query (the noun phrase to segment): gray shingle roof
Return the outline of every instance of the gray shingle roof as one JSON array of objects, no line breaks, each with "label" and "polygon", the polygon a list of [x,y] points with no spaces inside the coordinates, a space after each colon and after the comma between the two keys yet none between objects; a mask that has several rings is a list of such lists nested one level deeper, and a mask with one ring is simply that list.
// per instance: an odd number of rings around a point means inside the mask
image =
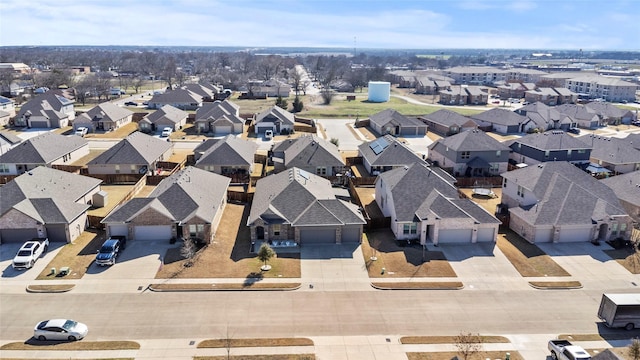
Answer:
[{"label": "gray shingle roof", "polygon": [[563,131],[548,131],[543,133],[536,133],[528,134],[520,138],[508,142],[511,144],[516,144],[520,143],[539,150],[563,150],[592,149],[591,145],[584,142],[582,137],[574,137],[569,135]]},{"label": "gray shingle roof", "polygon": [[599,181],[612,189],[618,197],[620,199],[640,207],[640,170],[607,178],[606,178]]},{"label": "gray shingle roof", "polygon": [[265,110],[257,115],[256,118],[255,123],[259,123],[265,121],[271,121],[269,119],[273,117],[277,118],[279,120],[284,124],[293,125],[295,121],[295,115],[277,106],[273,106],[270,108]]},{"label": "gray shingle roof", "polygon": [[226,115],[230,115],[231,118],[239,118],[239,106],[232,102],[228,100],[221,101],[207,102],[203,104],[203,106],[196,111],[195,121],[203,120],[207,120],[211,118],[215,120]]},{"label": "gray shingle roof", "polygon": [[188,117],[188,113],[180,109],[174,107],[170,105],[164,105],[159,109],[146,115],[141,121],[146,121],[151,123],[155,123],[161,120],[167,120],[173,123],[178,123],[184,120]]},{"label": "gray shingle roof", "polygon": [[294,139],[288,139],[274,146],[273,152],[281,150],[284,151],[284,164],[286,168],[295,167],[322,166],[338,167],[345,165],[337,147],[331,143],[314,135],[307,135]]},{"label": "gray shingle roof", "polygon": [[39,95],[22,105],[18,114],[17,113],[17,117],[22,117],[25,113],[30,112],[33,114],[36,113],[40,113],[40,110],[55,110],[59,112],[65,105],[73,104],[73,102],[60,95],[59,95],[52,91],[48,91],[40,95]]},{"label": "gray shingle roof", "polygon": [[374,114],[369,117],[370,121],[380,126],[384,125],[391,121],[392,121],[400,126],[427,126],[423,123],[413,118],[408,117],[401,114],[393,109],[386,109],[382,111]]},{"label": "gray shingle roof", "polygon": [[184,103],[201,103],[203,97],[191,91],[184,89],[177,89],[173,90],[167,91],[161,94],[157,94],[153,96],[149,103],[165,104]]},{"label": "gray shingle roof", "polygon": [[473,130],[469,131],[466,131],[444,138],[438,140],[428,147],[432,150],[439,143],[457,152],[462,151],[510,151],[510,148],[506,145],[498,141],[481,130]]},{"label": "gray shingle roof", "polygon": [[294,226],[364,224],[365,220],[355,206],[336,198],[329,181],[323,178],[297,168],[293,168],[286,171],[260,179],[257,183],[254,197],[247,225],[251,225],[259,218],[271,223],[288,223]]},{"label": "gray shingle roof", "polygon": [[89,162],[88,165],[104,164],[149,165],[160,158],[160,156],[172,148],[172,143],[168,142],[140,132],[134,132],[103,153],[98,156]]},{"label": "gray shingle roof", "polygon": [[371,148],[370,145],[376,140],[358,145],[359,153],[373,166],[392,166],[409,165],[418,162],[424,162],[423,159],[411,150],[404,144],[389,134],[383,137],[390,145],[377,155]]},{"label": "gray shingle roof", "polygon": [[22,138],[19,137],[9,132],[5,131],[1,131],[0,134],[0,138],[2,138],[5,142],[14,145],[12,144],[17,144],[23,141]]},{"label": "gray shingle roof", "polygon": [[94,107],[85,113],[87,118],[91,121],[110,121],[115,122],[125,118],[133,114],[133,112],[125,108],[116,105],[110,102],[104,102]]},{"label": "gray shingle roof", "polygon": [[102,223],[119,223],[129,221],[135,218],[137,214],[146,209],[151,208],[155,210],[176,222],[187,222],[193,219],[199,219],[204,222],[211,222],[220,209],[223,202],[230,182],[229,178],[193,167],[186,167],[160,182],[154,191],[145,199],[134,198],[115,209],[104,219]]},{"label": "gray shingle roof", "polygon": [[0,215],[3,215],[12,208],[22,212],[31,217],[46,224],[53,223],[68,223],[87,210],[90,206],[84,203],[80,204],[75,202],[100,185],[101,180],[40,166],[16,178],[0,188]]},{"label": "gray shingle roof", "polygon": [[55,160],[80,148],[88,145],[87,140],[78,136],[64,136],[52,132],[48,132],[27,140],[0,156],[0,163],[15,164],[49,164]]},{"label": "gray shingle roof", "polygon": [[450,110],[442,109],[426,115],[420,116],[435,123],[443,125],[448,127],[456,125],[460,127],[473,121],[468,117],[464,116]]},{"label": "gray shingle roof", "polygon": [[518,125],[522,124],[526,119],[522,116],[515,113],[515,112],[504,109],[498,108],[494,108],[472,116],[471,117],[472,119],[490,123],[509,126]]},{"label": "gray shingle roof", "polygon": [[613,164],[629,164],[640,163],[640,150],[634,147],[632,141],[626,138],[607,137],[590,134],[588,135],[580,136],[579,139],[592,146],[591,158]]},{"label": "gray shingle roof", "polygon": [[592,121],[596,115],[595,111],[582,105],[576,104],[563,104],[555,107],[555,109],[560,113],[570,117],[577,120],[585,120]]},{"label": "gray shingle roof", "polygon": [[501,174],[508,182],[515,183],[532,192],[538,201],[536,205],[525,208],[511,208],[510,210],[538,225],[570,225],[590,223],[614,215],[626,215],[626,211],[620,204],[614,192],[604,184],[598,181],[577,167],[567,162],[547,162]]},{"label": "gray shingle roof", "polygon": [[255,142],[242,139],[232,135],[228,135],[221,139],[210,139],[204,142],[194,149],[195,154],[203,153],[198,159],[196,165],[200,165],[249,166],[254,163],[254,156],[259,146]]}]

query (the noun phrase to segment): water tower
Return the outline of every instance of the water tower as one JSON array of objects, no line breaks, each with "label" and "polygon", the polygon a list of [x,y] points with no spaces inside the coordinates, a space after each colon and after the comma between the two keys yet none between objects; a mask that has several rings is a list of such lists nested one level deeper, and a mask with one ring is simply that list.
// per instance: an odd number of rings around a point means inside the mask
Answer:
[{"label": "water tower", "polygon": [[382,102],[388,102],[390,99],[390,82],[376,81],[370,81],[368,84],[368,101],[371,102],[381,103]]}]

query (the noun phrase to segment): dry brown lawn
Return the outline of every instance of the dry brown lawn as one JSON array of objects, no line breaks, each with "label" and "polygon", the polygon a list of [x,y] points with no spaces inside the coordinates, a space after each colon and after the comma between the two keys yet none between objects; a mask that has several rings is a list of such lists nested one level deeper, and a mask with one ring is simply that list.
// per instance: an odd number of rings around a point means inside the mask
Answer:
[{"label": "dry brown lawn", "polygon": [[375,187],[356,187],[355,189],[358,196],[367,215],[372,219],[380,219],[385,218],[375,199]]},{"label": "dry brown lawn", "polygon": [[[481,351],[469,357],[468,360],[502,359],[506,359],[506,353],[510,353],[510,360],[524,360],[522,356],[518,352],[514,350],[515,351]],[[452,360],[456,355],[460,355],[456,352],[416,352],[412,353],[406,353],[408,360]]]},{"label": "dry brown lawn", "polygon": [[[375,278],[390,277],[394,278],[401,277],[411,278],[418,277],[458,277],[444,256],[442,252],[430,251],[424,252],[425,257],[425,261],[422,260],[423,252],[422,248],[413,246],[401,247],[396,243],[393,234],[390,230],[380,230],[363,234],[362,250],[366,266],[370,277]],[[375,261],[370,258],[376,257]],[[385,270],[383,275],[382,269]]]},{"label": "dry brown lawn", "polygon": [[610,250],[604,250],[605,253],[621,265],[626,269],[633,274],[640,274],[640,252],[636,252],[630,247],[625,247],[625,248]]},{"label": "dry brown lawn", "polygon": [[[457,336],[407,336],[400,338],[400,344],[455,344]],[[506,337],[500,336],[480,336],[483,343],[511,343]]]},{"label": "dry brown lawn", "polygon": [[77,341],[73,342],[61,341],[40,341],[32,338],[24,342],[16,342],[8,343],[0,347],[0,350],[38,350],[42,351],[59,350],[76,350],[80,351],[93,350],[136,350],[140,349],[140,344],[132,341]]},{"label": "dry brown lawn", "polygon": [[523,277],[566,276],[571,276],[549,256],[535,245],[530,243],[523,239],[514,232],[510,230],[506,230],[498,234],[497,241],[497,245],[501,251]]},{"label": "dry brown lawn", "polygon": [[[74,242],[63,246],[54,258],[37,277],[36,280],[59,279],[81,279],[95,258],[96,253],[106,238],[104,232],[90,229],[83,232]],[[71,271],[68,275],[62,277],[58,275],[51,275],[50,269],[55,267],[58,271],[62,267],[69,267]]]},{"label": "dry brown lawn", "polygon": [[164,258],[164,263],[156,275],[156,279],[177,278],[246,278],[252,281],[262,278],[300,278],[300,254],[279,254],[268,262],[273,268],[269,271],[260,271],[261,263],[254,254],[250,254],[250,233],[246,223],[249,211],[249,205],[228,203],[225,207],[224,212],[213,242],[199,251],[196,256],[192,266],[184,267],[185,261],[179,254],[179,249],[170,249]]},{"label": "dry brown lawn", "polygon": [[[347,125],[352,132],[353,132],[357,131],[367,139],[367,141],[371,141],[377,138],[379,136],[367,127],[360,127],[355,129],[351,126]],[[359,137],[356,133],[354,136]]]},{"label": "dry brown lawn", "polygon": [[53,293],[66,292],[71,290],[76,286],[73,284],[63,284],[61,285],[28,285],[27,287],[27,291],[30,292],[40,292]]},{"label": "dry brown lawn", "polygon": [[94,150],[89,150],[89,154],[84,156],[84,157],[78,159],[71,164],[72,165],[79,166],[83,166],[87,165],[90,161],[94,159],[101,154],[107,150],[99,149],[101,150],[92,149]]},{"label": "dry brown lawn", "polygon": [[230,339],[219,339],[205,340],[198,343],[197,348],[205,348],[248,347],[271,347],[294,346],[313,346],[314,342],[310,339],[306,338],[256,338],[236,339],[232,338]]},{"label": "dry brown lawn", "polygon": [[132,133],[138,130],[138,124],[134,122],[125,125],[119,128],[112,131],[93,133],[89,133],[84,137],[89,138],[94,138],[117,139],[122,139],[126,137]]},{"label": "dry brown lawn", "polygon": [[464,188],[458,189],[463,193],[470,199],[482,207],[491,214],[494,214],[496,210],[496,206],[501,203],[501,192],[502,188],[499,187],[491,189],[497,197],[493,198],[485,196],[473,195],[473,188]]},{"label": "dry brown lawn", "polygon": [[218,291],[241,290],[293,290],[298,289],[301,285],[301,283],[260,283],[258,278],[257,280],[252,278],[242,283],[190,283],[184,284],[180,283],[172,284],[174,283],[151,284],[148,287],[153,291]]},{"label": "dry brown lawn", "polygon": [[133,185],[101,185],[101,190],[107,192],[107,202],[104,207],[94,208],[89,209],[88,215],[95,216],[106,216],[110,211],[114,209],[116,205],[130,193],[133,189]]}]

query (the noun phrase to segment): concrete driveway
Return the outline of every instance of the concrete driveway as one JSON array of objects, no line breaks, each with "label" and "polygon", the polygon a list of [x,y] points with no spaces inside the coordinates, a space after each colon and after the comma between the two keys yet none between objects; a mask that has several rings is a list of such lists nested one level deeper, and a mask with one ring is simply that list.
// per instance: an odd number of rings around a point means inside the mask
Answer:
[{"label": "concrete driveway", "polygon": [[40,257],[36,262],[33,268],[30,269],[20,270],[13,269],[11,265],[12,261],[20,247],[22,246],[22,243],[5,243],[0,246],[0,268],[2,272],[1,276],[3,280],[16,280],[20,281],[29,280],[33,280],[41,273],[57,254],[58,252],[65,244],[61,242],[51,242],[47,253]]},{"label": "concrete driveway", "polygon": [[92,263],[87,270],[83,278],[87,280],[110,279],[154,279],[158,268],[162,265],[162,261],[168,249],[178,247],[179,243],[171,244],[167,241],[154,241],[132,240],[127,242],[126,249],[123,250],[117,259],[115,265],[109,266],[100,266]]},{"label": "concrete driveway", "polygon": [[406,140],[407,145],[411,150],[420,155],[426,158],[428,150],[428,146],[429,146],[434,142],[425,135],[423,136],[402,136],[402,138]]},{"label": "concrete driveway", "polygon": [[353,126],[356,120],[350,119],[316,119],[317,123],[323,127],[326,135],[326,140],[329,140],[333,138],[337,138],[339,142],[339,149],[343,151],[350,151],[357,150],[359,145],[366,140]]}]

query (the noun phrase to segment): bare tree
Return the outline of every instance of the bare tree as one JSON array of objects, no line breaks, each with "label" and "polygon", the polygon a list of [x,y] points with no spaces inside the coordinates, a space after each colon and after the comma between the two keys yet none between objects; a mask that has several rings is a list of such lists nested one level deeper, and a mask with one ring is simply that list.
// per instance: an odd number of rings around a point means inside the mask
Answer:
[{"label": "bare tree", "polygon": [[640,360],[640,339],[634,338],[628,346],[627,353],[630,357],[633,360]]},{"label": "bare tree", "polygon": [[134,89],[135,93],[138,93],[140,88],[144,85],[145,81],[141,76],[138,76],[134,78],[132,82],[132,85]]},{"label": "bare tree", "polygon": [[195,256],[197,251],[197,247],[194,240],[190,238],[187,238],[183,239],[183,244],[180,250],[180,255],[187,260],[184,265],[184,266],[189,267],[193,265],[193,259]]},{"label": "bare tree", "polygon": [[298,96],[300,92],[300,91],[304,91],[304,84],[303,86],[304,81],[303,79],[302,72],[300,71],[295,67],[289,71],[289,77],[291,81],[292,86],[296,96]]},{"label": "bare tree", "polygon": [[455,346],[458,352],[464,360],[468,360],[468,359],[482,350],[482,339],[478,334],[474,334],[470,332],[466,333],[462,332],[455,337]]}]

